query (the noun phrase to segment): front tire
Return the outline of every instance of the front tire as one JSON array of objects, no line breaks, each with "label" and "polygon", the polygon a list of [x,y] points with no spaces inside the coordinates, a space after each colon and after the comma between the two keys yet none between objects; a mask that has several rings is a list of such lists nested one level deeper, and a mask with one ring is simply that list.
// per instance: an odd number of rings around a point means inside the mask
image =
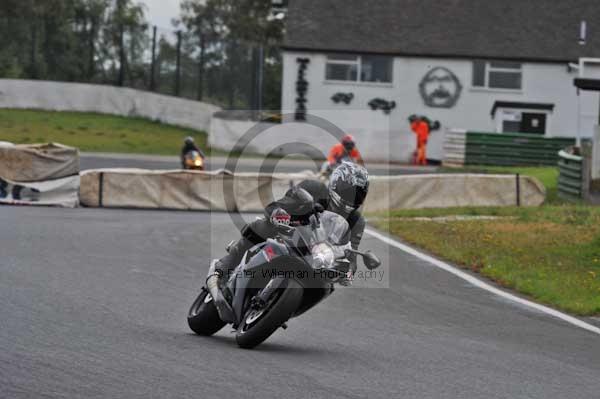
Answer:
[{"label": "front tire", "polygon": [[206,336],[210,336],[214,334],[224,327],[226,323],[222,321],[215,306],[214,302],[207,289],[203,288],[201,293],[196,299],[190,308],[187,319],[190,329],[199,335]]},{"label": "front tire", "polygon": [[260,311],[249,309],[245,314],[242,322],[238,328],[236,334],[236,341],[239,347],[247,349],[252,349],[264,341],[270,336],[289,319],[301,304],[303,293],[302,287],[295,280],[288,280],[288,286],[274,295],[273,301]]}]

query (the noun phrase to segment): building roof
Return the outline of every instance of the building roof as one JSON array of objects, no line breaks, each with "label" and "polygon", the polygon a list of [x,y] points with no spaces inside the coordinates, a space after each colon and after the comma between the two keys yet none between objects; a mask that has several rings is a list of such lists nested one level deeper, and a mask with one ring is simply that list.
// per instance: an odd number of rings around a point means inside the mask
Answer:
[{"label": "building roof", "polygon": [[[286,36],[284,48],[298,50],[352,52],[421,56],[472,58],[491,58],[554,62],[574,61],[583,56],[600,58],[600,1],[594,0],[290,0]],[[587,21],[587,43],[583,46],[578,43],[581,21]]]}]

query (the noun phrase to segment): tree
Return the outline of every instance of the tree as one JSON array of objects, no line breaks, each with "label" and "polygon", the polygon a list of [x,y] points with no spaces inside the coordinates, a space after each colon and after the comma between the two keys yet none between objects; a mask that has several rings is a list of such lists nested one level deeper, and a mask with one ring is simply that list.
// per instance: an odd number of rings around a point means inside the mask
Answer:
[{"label": "tree", "polygon": [[143,6],[130,0],[119,0],[120,12],[116,13],[117,5],[114,0],[1,0],[0,5],[0,78],[5,76],[70,81],[94,81],[98,75],[106,77],[119,43],[115,41],[115,30],[123,26],[130,60],[141,61],[144,46],[146,25]]},{"label": "tree", "polygon": [[[280,68],[271,68],[272,63],[280,62],[278,46],[283,36],[283,25],[281,21],[269,17],[271,13],[271,0],[183,0],[181,7],[181,20],[186,30],[196,37],[199,49],[198,60],[198,98],[203,99],[205,82],[209,83],[208,88],[219,91],[217,102],[224,102],[230,108],[252,104],[252,99],[255,87],[253,83],[257,62],[255,49],[261,46],[277,48],[275,56],[270,58],[271,64],[265,70],[265,85],[270,91],[276,86],[273,81],[280,81],[280,76],[270,75],[279,73]],[[265,98],[279,97],[279,87],[276,94],[265,93]],[[222,84],[215,83],[213,78],[205,79],[209,76],[218,76]],[[270,48],[266,53],[273,54]]]},{"label": "tree", "polygon": [[222,8],[223,1],[214,1],[184,0],[181,4],[181,20],[186,30],[193,37],[197,39],[197,44],[199,48],[198,69],[198,77],[197,100],[203,100],[204,96],[205,76],[205,72],[207,60],[207,50],[213,53],[213,59],[220,40],[224,25],[223,17],[225,14]]}]

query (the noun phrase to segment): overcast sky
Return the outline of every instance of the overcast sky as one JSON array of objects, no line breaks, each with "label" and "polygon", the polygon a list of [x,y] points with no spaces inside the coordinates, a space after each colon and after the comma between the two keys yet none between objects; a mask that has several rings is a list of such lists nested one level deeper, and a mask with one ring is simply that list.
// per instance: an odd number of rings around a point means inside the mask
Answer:
[{"label": "overcast sky", "polygon": [[156,25],[163,28],[172,28],[171,19],[175,18],[179,16],[179,10],[180,0],[139,0],[147,6],[146,13],[147,18],[152,25]]}]

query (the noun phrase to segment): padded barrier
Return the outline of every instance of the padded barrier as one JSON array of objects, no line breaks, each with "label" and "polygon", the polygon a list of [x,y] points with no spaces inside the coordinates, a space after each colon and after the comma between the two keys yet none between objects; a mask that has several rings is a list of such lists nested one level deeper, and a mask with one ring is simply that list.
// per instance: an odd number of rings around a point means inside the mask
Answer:
[{"label": "padded barrier", "polygon": [[528,176],[504,175],[474,174],[432,174],[428,175],[380,176],[372,176],[369,195],[365,204],[365,210],[373,212],[402,208],[407,209],[459,207],[478,206],[510,206],[518,204],[522,206],[538,206],[544,203],[546,192],[545,188],[539,180]]},{"label": "padded barrier", "polygon": [[80,204],[90,207],[113,207],[136,208],[227,211],[239,210],[245,212],[261,211],[273,198],[281,197],[290,186],[305,179],[315,177],[312,173],[261,175],[254,173],[239,173],[234,176],[230,173],[225,171],[208,172],[175,170],[171,171],[155,171],[136,169],[101,169],[81,172]]},{"label": "padded barrier", "polygon": [[0,145],[0,177],[17,182],[38,182],[62,178],[79,174],[79,151],[75,148],[69,147],[54,143],[47,144],[21,145]]},{"label": "padded barrier", "polygon": [[[265,206],[275,198],[280,198],[291,185],[306,179],[316,179],[313,173],[261,175],[254,173],[239,173],[234,176],[228,172],[168,171],[153,171],[134,169],[104,169],[86,171],[81,174],[80,200],[82,205],[90,207],[111,207],[223,211],[262,212]],[[525,176],[503,175],[435,174],[431,175],[396,176],[372,176],[370,192],[364,210],[368,212],[381,211],[396,208],[415,208],[469,206],[504,206],[520,204],[524,206],[537,206],[543,204],[545,197],[545,188],[537,179]]]},{"label": "padded barrier", "polygon": [[40,182],[27,183],[17,182],[0,178],[0,204],[21,205],[58,206],[72,208],[78,206],[78,195],[80,179],[79,175]]}]

